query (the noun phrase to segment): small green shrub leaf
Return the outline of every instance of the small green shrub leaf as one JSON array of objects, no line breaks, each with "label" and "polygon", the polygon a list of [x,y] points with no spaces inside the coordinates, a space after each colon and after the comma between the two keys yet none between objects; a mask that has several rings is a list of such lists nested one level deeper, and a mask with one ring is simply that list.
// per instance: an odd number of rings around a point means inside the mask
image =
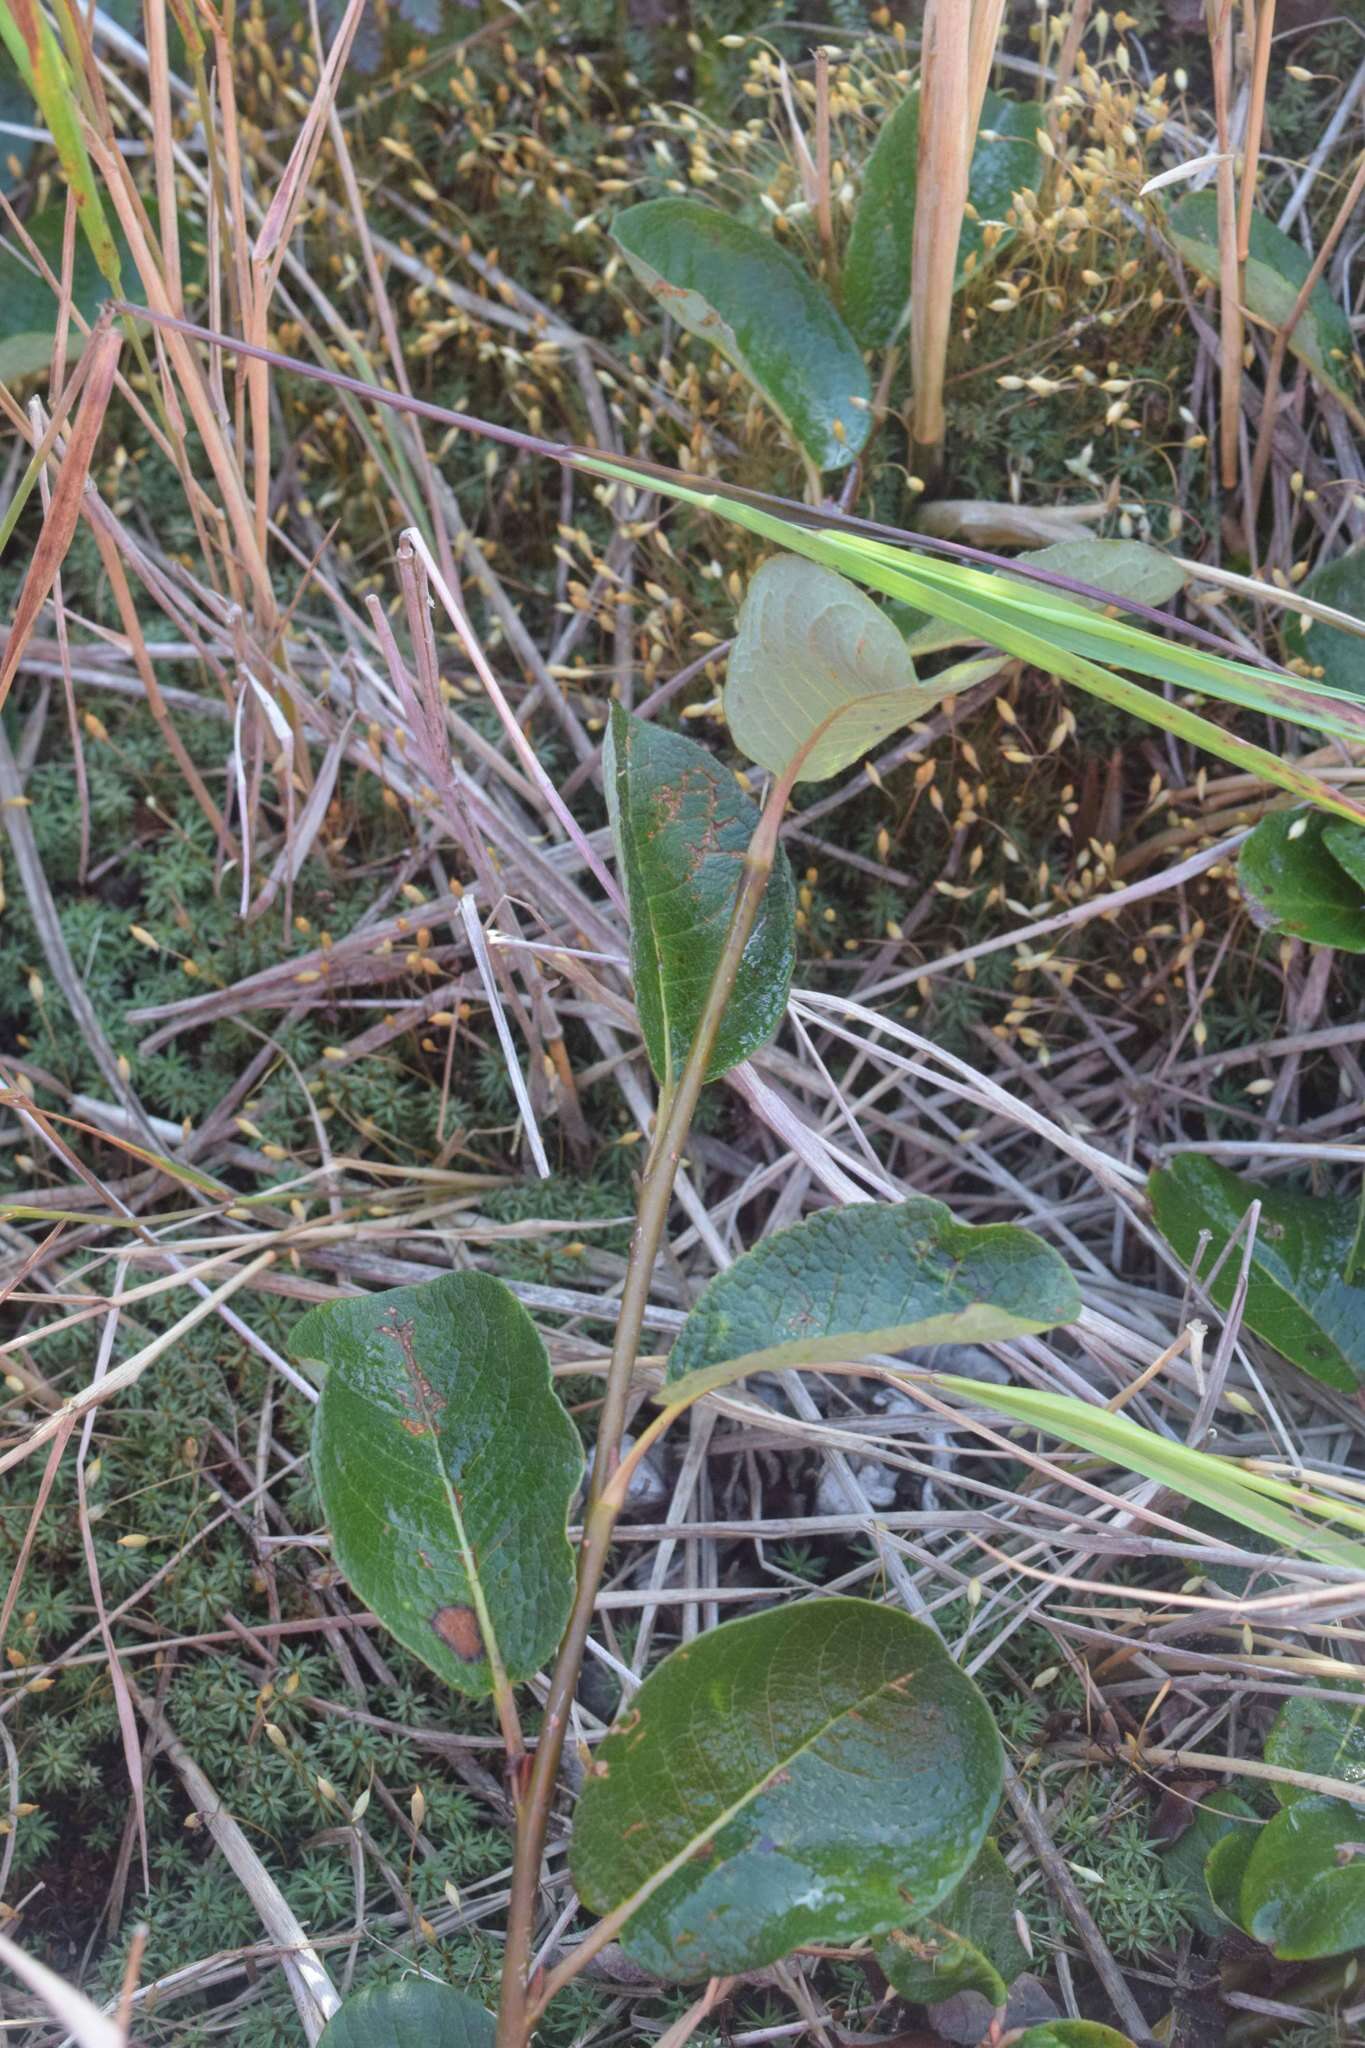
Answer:
[{"label": "small green shrub leaf", "polygon": [[832,1597],[723,1624],[667,1658],[647,1680],[599,1750],[578,1806],[570,1857],[573,1879],[584,1904],[600,1915],[636,1902],[621,1936],[628,1952],[660,1978],[683,1980],[761,1967],[807,1942],[841,1942],[887,1931],[904,1921],[908,1900],[928,1914],[972,1866],[998,1802],[1002,1784],[1002,1751],[989,1708],[931,1630],[898,1611],[868,1602]]},{"label": "small green shrub leaf", "polygon": [[838,573],[790,554],[766,560],[751,580],[739,614],[737,638],[728,659],[724,706],[734,744],[751,760],[775,773],[782,773],[805,748],[799,780],[820,780],[847,766],[898,728],[929,712],[944,692],[933,684],[920,682],[901,632],[865,593]]},{"label": "small green shrub leaf", "polygon": [[1241,1888],[1246,1869],[1261,1829],[1248,1825],[1235,1827],[1218,1836],[1205,1856],[1204,1873],[1208,1895],[1217,1914],[1225,1922],[1241,1927]]},{"label": "small green shrub leaf", "polygon": [[1336,850],[1339,843],[1349,859],[1358,863],[1365,848],[1365,831],[1305,807],[1271,812],[1257,824],[1242,846],[1238,863],[1238,886],[1255,923],[1262,929],[1356,953],[1365,952],[1365,888],[1341,861]]},{"label": "small green shrub leaf", "polygon": [[290,1338],[295,1357],[326,1367],[314,1425],[313,1462],[338,1568],[398,1640],[459,1691],[483,1696],[495,1688],[500,1669],[511,1682],[531,1676],[554,1650],[567,1620],[575,1578],[566,1520],[584,1466],[579,1436],[553,1389],[546,1350],[528,1315],[507,1287],[485,1274],[460,1271],[420,1285],[330,1302],[301,1317]]},{"label": "small green shrub leaf", "polygon": [[[1354,1784],[1365,1782],[1365,1698],[1350,1694],[1339,1701],[1293,1696],[1286,1700],[1265,1740],[1264,1759],[1282,1768]],[[1310,1795],[1300,1787],[1277,1782],[1272,1787],[1283,1806]]]},{"label": "small green shrub leaf", "polygon": [[[697,743],[613,708],[604,762],[604,785],[630,917],[633,978],[641,1029],[655,1074],[666,1086],[676,1080],[689,1052],[728,931],[747,849],[759,815],[730,772]],[[784,1015],[794,962],[795,892],[789,864],[779,848],[710,1061],[707,1078],[717,1077],[767,1043]]]},{"label": "small green shrub leaf", "polygon": [[707,1285],[674,1343],[660,1399],[683,1402],[755,1371],[832,1362],[921,1345],[999,1341],[1073,1321],[1082,1307],[1075,1281],[1059,1255],[1031,1231],[1010,1224],[961,1224],[944,1204],[917,1196],[898,1204],[860,1204],[826,1210],[762,1240]]},{"label": "small green shrub leaf", "polygon": [[370,1986],[348,1997],[323,2031],[318,2048],[493,2048],[497,2027],[492,2015],[470,1998],[445,1984],[410,1976],[395,1983]]},{"label": "small green shrub leaf", "polygon": [[1241,1923],[1245,1930],[1284,1960],[1311,1960],[1345,1953],[1365,1944],[1365,1858],[1359,1854],[1365,1819],[1360,1809],[1341,1800],[1308,1796],[1283,1807],[1256,1835],[1242,1874],[1238,1897]]},{"label": "small green shrub leaf", "polygon": [[[1290,653],[1323,670],[1322,684],[1365,698],[1365,637],[1302,614],[1292,614],[1285,634]],[[1315,570],[1298,586],[1307,597],[1365,622],[1365,546],[1360,546]]]},{"label": "small green shrub leaf", "polygon": [[[1256,319],[1273,329],[1280,327],[1290,314],[1311,267],[1311,257],[1300,244],[1259,213],[1251,213],[1249,259],[1245,267],[1244,303]],[[1289,348],[1336,394],[1360,425],[1362,419],[1350,376],[1354,341],[1349,321],[1325,281],[1320,280],[1313,290],[1304,313],[1290,338]],[[1217,283],[1220,265],[1216,193],[1210,190],[1187,195],[1171,212],[1167,225],[1180,254],[1204,277]]]},{"label": "small green shrub leaf", "polygon": [[1160,1853],[1167,1884],[1181,1893],[1183,1907],[1199,1928],[1213,1939],[1225,1932],[1224,1917],[1211,1906],[1206,1870],[1207,1860],[1212,1849],[1230,1833],[1239,1832],[1248,1837],[1248,1848],[1259,1822],[1248,1803],[1231,1787],[1221,1787],[1200,1798],[1194,1809],[1188,1827]]},{"label": "small green shrub leaf", "polygon": [[[1347,1393],[1365,1384],[1365,1287],[1350,1283],[1359,1223],[1358,1202],[1347,1197],[1318,1197],[1244,1180],[1198,1154],[1184,1154],[1149,1176],[1148,1190],[1157,1227],[1182,1259],[1193,1260],[1203,1232],[1211,1232],[1204,1268],[1212,1266],[1254,1199],[1263,1205],[1252,1255],[1244,1314],[1247,1326],[1306,1373]],[[1208,1291],[1220,1309],[1230,1305],[1240,1272],[1241,1258],[1235,1253],[1228,1258]]]},{"label": "small green shrub leaf", "polygon": [[632,268],[664,310],[682,326],[712,344],[745,375],[777,413],[808,457],[820,470],[838,470],[853,460],[867,437],[871,420],[869,378],[861,352],[826,295],[793,257],[767,235],[698,200],[679,197],[644,202],[617,215],[612,234]]},{"label": "small green shrub leaf", "polygon": [[1031,2027],[1013,2037],[1012,2048],[1134,2048],[1131,2038],[1101,2023],[1083,2020],[1053,2020]]},{"label": "small green shrub leaf", "polygon": [[1184,586],[1185,574],[1176,560],[1159,548],[1137,540],[1084,538],[1057,542],[1022,555],[1021,560],[1108,592],[1116,604],[1124,600],[1151,606],[1165,605]]},{"label": "small green shrub leaf", "polygon": [[[27,376],[45,373],[50,366],[58,315],[58,297],[16,245],[0,244],[0,382],[9,383]],[[74,305],[92,325],[103,301],[114,293],[86,239],[80,236],[75,245],[72,270],[72,296]],[[27,219],[26,230],[57,279],[61,277],[65,203],[56,202]],[[84,346],[85,337],[75,320],[70,321],[67,356],[73,360]],[[115,232],[120,253],[126,253],[121,237]]]},{"label": "small green shrub leaf", "polygon": [[[854,333],[864,349],[890,343],[906,311],[910,288],[918,174],[919,92],[915,89],[885,118],[864,170],[862,191],[850,235],[843,276],[843,310]],[[1013,193],[1036,182],[1040,162],[1035,140],[1041,113],[1036,103],[1014,102],[988,91],[969,175],[969,200],[975,217],[964,217],[958,248],[955,287],[983,260],[987,224],[998,227],[992,257],[1015,237],[1005,220]]]},{"label": "small green shrub leaf", "polygon": [[893,1989],[908,2002],[936,2004],[964,1990],[978,1991],[997,2007],[1005,2004],[1010,1984],[1030,1963],[1015,1923],[1016,1895],[1013,1880],[995,1842],[988,1837],[970,1871],[930,1917],[893,1932],[876,1945],[877,1960]]}]

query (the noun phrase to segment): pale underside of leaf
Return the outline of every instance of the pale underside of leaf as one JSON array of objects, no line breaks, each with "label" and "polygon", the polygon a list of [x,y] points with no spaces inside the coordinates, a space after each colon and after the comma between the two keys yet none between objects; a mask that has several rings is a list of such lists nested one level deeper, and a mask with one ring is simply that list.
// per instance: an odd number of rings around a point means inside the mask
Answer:
[{"label": "pale underside of leaf", "polygon": [[[652,488],[756,533],[1033,664],[1160,729],[1168,730],[1265,782],[1356,823],[1365,823],[1365,804],[1261,747],[1241,740],[1200,715],[1048,640],[1046,618],[1037,617],[1035,631],[993,616],[983,605],[949,593],[945,578],[950,575],[967,591],[973,573],[959,566],[931,565],[910,551],[842,533],[808,528],[717,492],[652,479]],[[1262,679],[1259,708],[1319,729],[1338,729],[1311,709],[1325,701],[1321,689],[1296,690],[1289,678],[1268,677]],[[1154,662],[1170,660],[1170,644],[1131,626],[1122,626],[1127,639],[1121,665],[1138,667],[1145,647]],[[1237,665],[1203,656],[1211,667],[1188,686],[1214,695],[1219,674],[1228,680],[1228,696],[1242,684]],[[582,466],[618,481],[635,482],[634,473],[600,458],[582,458]],[[1341,721],[1342,737],[1360,737],[1359,712],[1354,721]],[[1082,615],[1097,629],[1115,624],[1097,613]],[[1017,589],[1011,578],[998,580]]]},{"label": "pale underside of leaf", "polygon": [[927,713],[941,699],[938,687],[920,682],[901,634],[860,589],[836,572],[791,554],[768,559],[752,578],[739,615],[737,638],[729,656],[724,702],[732,739],[749,759],[777,774],[801,758],[800,781],[823,779],[851,763],[898,728]]}]

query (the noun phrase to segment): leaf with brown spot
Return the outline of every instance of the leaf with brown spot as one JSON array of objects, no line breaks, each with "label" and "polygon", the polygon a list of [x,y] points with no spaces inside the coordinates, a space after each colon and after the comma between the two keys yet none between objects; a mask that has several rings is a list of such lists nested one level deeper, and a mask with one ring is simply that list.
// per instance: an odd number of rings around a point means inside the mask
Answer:
[{"label": "leaf with brown spot", "polygon": [[337,1566],[398,1640],[459,1691],[482,1696],[533,1674],[553,1651],[567,1620],[575,1576],[566,1520],[584,1465],[578,1434],[554,1391],[546,1351],[528,1315],[505,1285],[483,1274],[462,1271],[418,1286],[336,1301],[306,1313],[290,1336],[294,1356],[326,1367],[314,1428],[313,1458]]}]

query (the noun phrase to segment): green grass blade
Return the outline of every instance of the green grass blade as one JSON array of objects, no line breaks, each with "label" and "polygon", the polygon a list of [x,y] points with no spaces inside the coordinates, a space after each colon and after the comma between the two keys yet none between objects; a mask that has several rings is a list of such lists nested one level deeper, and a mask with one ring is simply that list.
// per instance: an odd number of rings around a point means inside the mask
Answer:
[{"label": "green grass blade", "polygon": [[1287,1505],[1291,1502],[1306,1514],[1365,1528],[1365,1515],[1308,1488],[1274,1480],[1230,1459],[1213,1456],[1162,1437],[1120,1414],[1071,1396],[1015,1387],[1004,1387],[950,1375],[935,1375],[933,1383],[1037,1428],[1170,1489],[1258,1532],[1291,1553],[1359,1571],[1365,1568],[1365,1546],[1342,1534],[1316,1531]]},{"label": "green grass blade", "polygon": [[65,181],[75,194],[80,222],[100,269],[116,293],[122,295],[121,263],[118,246],[105,213],[82,133],[75,83],[65,56],[36,0],[4,0],[0,7],[0,35],[25,85],[36,102],[56,146]]},{"label": "green grass blade", "polygon": [[[652,476],[651,488],[739,525],[795,553],[832,568],[890,598],[896,599],[1024,660],[1298,798],[1358,824],[1365,824],[1365,806],[1260,746],[1242,740],[1188,708],[1171,702],[1060,643],[1034,607],[1030,610],[1000,602],[996,585],[1013,589],[1012,579],[990,576],[962,565],[934,563],[931,572],[923,557],[881,541],[812,528],[776,516],[717,491],[698,490]],[[1131,626],[1124,627],[1124,666],[1135,666],[1134,652],[1154,661],[1168,644]],[[601,459],[579,458],[580,466],[619,482],[636,483],[634,472]],[[1230,690],[1249,688],[1234,665],[1205,655]],[[1089,631],[1104,617],[1076,606]],[[1209,672],[1203,671],[1198,687],[1210,695]],[[1305,715],[1276,702],[1278,715]],[[984,584],[990,601],[979,594]]]}]

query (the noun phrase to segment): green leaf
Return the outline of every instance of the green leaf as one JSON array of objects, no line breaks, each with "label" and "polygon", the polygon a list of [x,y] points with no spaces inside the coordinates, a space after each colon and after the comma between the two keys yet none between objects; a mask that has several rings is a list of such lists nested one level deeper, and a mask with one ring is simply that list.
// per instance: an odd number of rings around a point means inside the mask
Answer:
[{"label": "green leaf", "polygon": [[1224,1786],[1199,1799],[1189,1824],[1177,1838],[1160,1853],[1167,1884],[1181,1893],[1185,1910],[1205,1934],[1215,1939],[1225,1931],[1224,1917],[1212,1909],[1206,1871],[1207,1860],[1213,1848],[1232,1832],[1246,1836],[1248,1853],[1258,1820],[1251,1807],[1235,1790]]},{"label": "green leaf", "polygon": [[661,1400],[680,1403],[757,1370],[835,1362],[917,1345],[990,1342],[1039,1332],[1076,1319],[1082,1308],[1076,1283],[1060,1256],[1031,1231],[1009,1224],[970,1225],[959,1222],[943,1203],[917,1196],[897,1204],[866,1203],[826,1210],[763,1239],[707,1285],[680,1332],[669,1358]]},{"label": "green leaf", "polygon": [[[759,816],[732,773],[693,740],[633,717],[613,706],[604,762],[604,786],[630,917],[633,979],[642,1032],[655,1074],[666,1087],[675,1082],[687,1057],[728,932],[745,856]],[[795,893],[789,863],[779,848],[707,1069],[714,1079],[767,1043],[784,1016],[794,963]]]},{"label": "green leaf", "polygon": [[376,1984],[351,1995],[328,2023],[320,2037],[319,2048],[493,2048],[497,2029],[493,2016],[467,1996],[442,1983],[409,1976],[392,1984]]},{"label": "green leaf", "polygon": [[[1365,708],[1350,697],[1163,640],[1122,619],[1112,618],[1003,574],[988,575],[956,563],[936,563],[907,549],[843,532],[806,527],[714,489],[696,489],[650,472],[650,488],[708,511],[852,578],[866,587],[1058,676],[1110,704],[1334,814],[1365,825],[1365,803],[1265,747],[1252,744],[1171,698],[1143,688],[1114,671],[1108,662],[1355,741],[1365,735]],[[636,482],[638,472],[600,457],[581,456],[578,467],[616,480]],[[1105,650],[1103,661],[1077,651],[1083,645]]]},{"label": "green leaf", "polygon": [[751,580],[739,614],[736,640],[728,659],[723,705],[734,744],[756,764],[780,775],[805,750],[798,781],[819,780],[838,772],[900,727],[928,713],[945,693],[936,684],[920,682],[901,633],[863,591],[835,572],[786,553],[766,560]]},{"label": "green leaf", "polygon": [[829,300],[792,255],[767,236],[715,208],[687,198],[665,198],[633,206],[616,217],[612,231],[629,264],[662,307],[680,325],[711,343],[752,382],[819,470],[844,468],[862,447],[870,428],[870,384],[861,353]]},{"label": "green leaf", "polygon": [[1083,2020],[1053,2020],[1027,2029],[1013,2038],[1012,2048],[1135,2048],[1130,2038],[1101,2023]]},{"label": "green leaf", "polygon": [[980,1992],[996,2007],[1004,2006],[1012,1980],[1028,1967],[1029,1957],[1019,1937],[1015,1920],[1016,1896],[1014,1882],[994,1840],[988,1837],[970,1871],[931,1917],[892,1933],[877,1945],[877,1959],[892,1988],[906,2001],[934,2005],[966,1989]]},{"label": "green leaf", "polygon": [[1271,812],[1258,823],[1240,849],[1237,880],[1255,925],[1261,929],[1356,953],[1365,952],[1365,889],[1335,855],[1336,835],[1342,836],[1349,859],[1357,858],[1357,844],[1365,850],[1365,831],[1306,808]]},{"label": "green leaf", "polygon": [[1365,1817],[1359,1808],[1338,1800],[1308,1796],[1283,1807],[1257,1835],[1242,1876],[1239,1895],[1241,1922],[1245,1930],[1284,1960],[1309,1960],[1342,1954],[1365,1944],[1365,1855],[1361,1854]]},{"label": "green leaf", "polygon": [[809,1942],[845,1942],[902,1924],[908,1905],[928,1914],[972,1866],[998,1802],[1002,1784],[1002,1749],[986,1702],[930,1629],[896,1610],[853,1599],[829,1597],[721,1625],[664,1660],[599,1749],[578,1806],[570,1855],[573,1880],[586,1907],[600,1915],[631,1906],[622,1937],[627,1951],[656,1976],[683,1980],[758,1968]]},{"label": "green leaf", "polygon": [[[910,290],[918,175],[919,91],[915,87],[884,121],[864,170],[862,190],[849,239],[843,274],[843,308],[852,330],[865,349],[890,343],[906,311]],[[976,217],[964,216],[958,249],[955,289],[984,257],[987,224],[999,230],[989,253],[993,257],[1013,239],[1015,231],[1004,222],[1014,192],[1035,182],[1041,165],[1035,139],[1042,111],[1036,103],[1019,103],[987,91],[969,176],[968,200]]]},{"label": "green leaf", "polygon": [[459,1691],[480,1695],[533,1674],[554,1650],[566,1624],[574,1587],[574,1561],[567,1534],[568,1511],[584,1468],[580,1439],[552,1386],[547,1351],[526,1312],[504,1284],[478,1272],[458,1272],[415,1286],[335,1301],[309,1311],[293,1328],[290,1348],[297,1358],[327,1367],[314,1425],[313,1460],[337,1566],[398,1640]]},{"label": "green leaf", "polygon": [[1232,1829],[1218,1838],[1206,1855],[1204,1866],[1206,1890],[1217,1915],[1225,1922],[1238,1927],[1242,1927],[1241,1889],[1246,1870],[1261,1831],[1259,1827],[1241,1826]]},{"label": "green leaf", "polygon": [[1328,822],[1324,835],[1324,844],[1334,859],[1353,881],[1365,904],[1365,829],[1339,819],[1333,819]]},{"label": "green leaf", "polygon": [[[1323,683],[1365,699],[1365,637],[1301,614],[1293,614],[1285,632],[1289,652],[1323,670]],[[1308,597],[1365,622],[1365,546],[1361,546],[1312,572],[1298,588]]]},{"label": "green leaf", "polygon": [[[1349,1394],[1365,1383],[1365,1290],[1344,1278],[1353,1261],[1359,1217],[1353,1198],[1308,1195],[1242,1179],[1198,1154],[1184,1154],[1149,1176],[1148,1190],[1157,1227],[1182,1259],[1192,1261],[1204,1230],[1212,1233],[1204,1263],[1209,1271],[1254,1199],[1262,1204],[1251,1262],[1244,1316],[1247,1327],[1310,1375]],[[1234,1251],[1208,1291],[1219,1308],[1230,1306],[1242,1261]]]},{"label": "green leaf", "polygon": [[[16,243],[0,243],[0,381],[7,383],[31,375],[45,373],[50,366],[58,312],[58,298]],[[91,324],[103,302],[113,294],[86,240],[78,237],[74,252],[72,279],[74,304]],[[57,278],[61,276],[65,205],[57,202],[28,219],[25,228]],[[85,338],[74,319],[70,324],[67,353],[70,360],[79,354]]]},{"label": "green leaf", "polygon": [[[1311,269],[1311,257],[1300,244],[1259,213],[1251,213],[1248,263],[1245,267],[1244,303],[1249,313],[1272,330],[1283,326]],[[1354,346],[1351,326],[1326,282],[1318,281],[1288,345],[1341,400],[1359,425],[1364,426],[1351,382],[1351,362]],[[1217,284],[1220,264],[1216,193],[1210,190],[1188,195],[1171,212],[1167,225],[1178,250],[1202,276]]]},{"label": "green leaf", "polygon": [[[1354,1784],[1365,1783],[1365,1700],[1352,1693],[1339,1701],[1291,1696],[1281,1708],[1264,1744],[1265,1761],[1286,1769]],[[1302,1788],[1278,1782],[1272,1787],[1282,1806],[1309,1796]]]},{"label": "green leaf", "polygon": [[1062,541],[1026,553],[1019,559],[1080,583],[1086,583],[1110,593],[1116,603],[1126,600],[1150,606],[1164,605],[1182,589],[1186,578],[1178,562],[1159,548],[1136,540],[1084,538]]}]

